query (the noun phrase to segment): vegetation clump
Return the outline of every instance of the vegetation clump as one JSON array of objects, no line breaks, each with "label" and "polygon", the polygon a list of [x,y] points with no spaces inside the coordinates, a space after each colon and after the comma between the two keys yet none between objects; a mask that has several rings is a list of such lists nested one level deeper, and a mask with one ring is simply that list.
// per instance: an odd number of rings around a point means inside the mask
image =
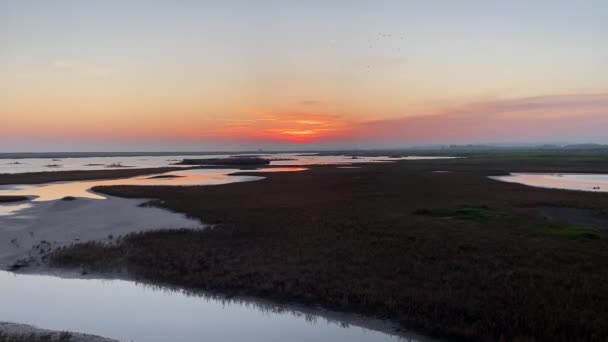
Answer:
[{"label": "vegetation clump", "polygon": [[67,332],[53,333],[42,333],[38,334],[34,333],[27,334],[9,335],[4,333],[0,330],[0,342],[72,342],[72,334]]},{"label": "vegetation clump", "polygon": [[413,213],[419,215],[442,218],[452,218],[464,220],[483,220],[500,218],[504,218],[508,216],[507,214],[490,210],[486,207],[465,207],[461,208],[452,210],[442,209],[436,209],[432,210],[428,209],[418,209]]},{"label": "vegetation clump", "polygon": [[29,198],[25,196],[0,196],[0,203],[5,203],[14,202],[25,201],[29,200]]},{"label": "vegetation clump", "polygon": [[592,229],[574,226],[554,223],[547,223],[543,224],[539,224],[532,227],[538,233],[542,235],[561,236],[561,237],[574,238],[600,239],[600,235],[598,231],[594,229]]},{"label": "vegetation clump", "polygon": [[223,165],[230,166],[261,166],[270,164],[270,160],[264,158],[258,157],[231,157],[227,158],[219,158],[197,159],[184,159],[180,162],[179,162],[174,165],[210,165],[219,166]]}]

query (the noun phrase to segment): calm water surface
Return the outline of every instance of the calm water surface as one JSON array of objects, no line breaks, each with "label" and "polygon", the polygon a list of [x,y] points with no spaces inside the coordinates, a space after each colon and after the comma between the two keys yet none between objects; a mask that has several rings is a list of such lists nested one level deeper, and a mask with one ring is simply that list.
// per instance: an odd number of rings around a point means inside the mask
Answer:
[{"label": "calm water surface", "polygon": [[[159,175],[147,175],[130,178],[103,180],[60,182],[31,185],[18,185],[0,186],[0,195],[9,195],[32,196],[36,197],[33,201],[47,201],[60,199],[66,196],[79,197],[97,199],[104,199],[107,197],[89,190],[96,186],[125,185],[168,185],[175,186],[198,185],[215,185],[264,179],[263,177],[249,176],[234,176],[229,174],[239,170],[231,169],[196,169],[194,170],[189,170],[170,172]],[[248,172],[287,172],[302,171],[306,168],[296,167],[285,167],[266,169],[248,170]]]},{"label": "calm water surface", "polygon": [[210,296],[188,295],[181,292],[158,289],[128,281],[116,280],[70,279],[36,275],[19,275],[0,270],[0,321],[10,321],[30,324],[49,329],[80,331],[117,339],[121,341],[149,342],[236,341],[284,342],[313,341],[319,342],[348,341],[352,342],[428,341],[415,335],[404,335],[400,337],[375,330],[393,331],[387,322],[365,319],[355,315],[343,315],[315,310],[303,310],[247,300],[229,301]]},{"label": "calm water surface", "polygon": [[[16,173],[77,170],[91,170],[133,168],[146,168],[171,166],[185,158],[195,159],[216,158],[225,158],[236,155],[194,155],[172,156],[140,156],[118,157],[95,157],[73,158],[35,158],[13,159],[0,158],[0,173]],[[261,157],[272,159],[290,159],[288,160],[273,160],[270,165],[289,165],[293,166],[360,163],[395,161],[402,160],[435,159],[448,159],[454,157],[430,156],[412,156],[393,158],[387,156],[369,157],[354,157],[341,155],[328,156],[311,153],[306,154],[288,153],[276,153],[274,154],[260,154]]]},{"label": "calm water surface", "polygon": [[502,181],[518,183],[531,186],[538,187],[560,189],[599,192],[608,192],[608,174],[577,174],[543,173],[513,173],[508,176],[498,176],[490,178]]}]

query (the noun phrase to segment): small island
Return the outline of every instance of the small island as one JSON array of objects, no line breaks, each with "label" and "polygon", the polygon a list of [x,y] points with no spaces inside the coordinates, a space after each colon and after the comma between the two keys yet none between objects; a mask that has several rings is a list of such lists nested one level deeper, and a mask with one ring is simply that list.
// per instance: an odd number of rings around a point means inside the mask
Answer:
[{"label": "small island", "polygon": [[219,158],[197,159],[184,159],[181,161],[173,165],[196,165],[229,166],[262,166],[270,164],[270,160],[264,158],[258,157],[231,157],[227,158]]},{"label": "small island", "polygon": [[19,202],[24,201],[28,201],[29,199],[28,197],[22,196],[0,196],[0,203]]}]

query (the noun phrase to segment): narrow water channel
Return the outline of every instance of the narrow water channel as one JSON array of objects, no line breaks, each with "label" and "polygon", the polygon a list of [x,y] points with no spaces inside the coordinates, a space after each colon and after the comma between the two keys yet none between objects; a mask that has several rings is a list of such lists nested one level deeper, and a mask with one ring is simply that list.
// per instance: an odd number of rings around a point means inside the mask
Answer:
[{"label": "narrow water channel", "polygon": [[305,341],[327,342],[340,341],[363,342],[398,341],[428,341],[415,335],[396,335],[391,333],[393,326],[387,322],[325,311],[285,306],[245,299],[229,300],[202,294],[192,294],[139,284],[131,281],[88,279],[72,279],[43,275],[24,275],[0,271],[0,321],[9,321],[29,324],[48,329],[67,330],[90,333],[129,342],[165,342],[220,341],[227,342],[258,341],[262,342]]}]

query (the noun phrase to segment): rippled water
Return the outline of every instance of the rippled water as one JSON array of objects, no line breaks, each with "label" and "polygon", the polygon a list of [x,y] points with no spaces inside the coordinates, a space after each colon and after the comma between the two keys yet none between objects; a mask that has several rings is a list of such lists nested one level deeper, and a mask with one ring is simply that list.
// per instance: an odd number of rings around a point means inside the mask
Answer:
[{"label": "rippled water", "polygon": [[550,173],[512,173],[512,175],[491,177],[493,179],[502,181],[518,183],[531,186],[547,188],[585,191],[600,192],[608,192],[608,174],[572,174]]},{"label": "rippled water", "polygon": [[202,294],[195,295],[142,285],[134,282],[121,280],[69,279],[37,275],[21,275],[0,271],[0,321],[10,321],[30,324],[49,329],[79,331],[117,339],[127,342],[132,341],[136,342],[249,341],[262,342],[307,341],[324,342],[343,341],[362,342],[399,341],[406,337],[411,341],[424,341],[414,334],[398,336],[379,331],[391,332],[393,326],[383,321],[363,318],[355,315],[346,315],[312,309],[289,307],[249,300],[229,300]]}]

